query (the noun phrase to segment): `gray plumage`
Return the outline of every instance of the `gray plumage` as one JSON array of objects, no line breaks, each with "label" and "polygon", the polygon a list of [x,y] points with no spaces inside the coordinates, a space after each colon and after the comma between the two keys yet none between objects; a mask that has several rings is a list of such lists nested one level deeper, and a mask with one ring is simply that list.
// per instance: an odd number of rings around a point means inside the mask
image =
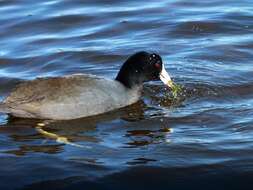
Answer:
[{"label": "gray plumage", "polygon": [[22,83],[16,87],[4,101],[0,105],[0,112],[8,113],[17,117],[30,118],[52,119],[61,120],[72,119],[94,115],[102,113],[126,106],[135,103],[139,98],[141,94],[141,87],[131,88],[132,89],[127,88],[119,82],[115,80],[100,78],[93,75],[77,74],[62,77],[42,78]]}]

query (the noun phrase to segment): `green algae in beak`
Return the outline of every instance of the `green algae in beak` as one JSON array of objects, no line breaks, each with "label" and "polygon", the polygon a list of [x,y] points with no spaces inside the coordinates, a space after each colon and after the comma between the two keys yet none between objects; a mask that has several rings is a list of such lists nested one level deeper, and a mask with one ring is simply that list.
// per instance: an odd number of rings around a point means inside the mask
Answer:
[{"label": "green algae in beak", "polygon": [[174,83],[169,75],[165,69],[164,64],[162,67],[162,70],[160,74],[160,79],[164,84],[170,88],[172,92],[173,98],[177,98],[180,93],[181,93],[183,89],[182,86]]},{"label": "green algae in beak", "polygon": [[173,97],[173,98],[177,98],[180,93],[181,93],[183,89],[181,85],[173,83],[172,82],[171,89]]}]

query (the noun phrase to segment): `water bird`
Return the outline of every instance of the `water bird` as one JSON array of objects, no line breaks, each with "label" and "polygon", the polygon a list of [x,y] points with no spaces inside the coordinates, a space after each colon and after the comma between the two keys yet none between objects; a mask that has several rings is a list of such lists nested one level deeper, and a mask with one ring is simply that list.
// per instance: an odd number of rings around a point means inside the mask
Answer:
[{"label": "water bird", "polygon": [[150,53],[143,51],[134,54],[125,61],[118,73],[115,79],[108,79],[89,74],[74,74],[65,76],[57,77],[38,78],[30,81],[26,81],[16,86],[14,90],[0,103],[0,112],[9,114],[16,117],[27,118],[49,119],[56,120],[68,120],[100,114],[130,105],[138,101],[140,97],[144,82],[160,79],[164,84],[171,88],[174,86],[170,76],[166,71],[161,57],[155,53]]}]

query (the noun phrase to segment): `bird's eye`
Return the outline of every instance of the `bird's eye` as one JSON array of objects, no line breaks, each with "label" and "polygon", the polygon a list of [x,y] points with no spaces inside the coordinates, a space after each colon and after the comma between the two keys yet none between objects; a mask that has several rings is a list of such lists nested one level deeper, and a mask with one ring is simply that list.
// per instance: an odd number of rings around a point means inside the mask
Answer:
[{"label": "bird's eye", "polygon": [[161,69],[161,65],[159,63],[155,63],[155,67],[159,69],[160,67]]}]

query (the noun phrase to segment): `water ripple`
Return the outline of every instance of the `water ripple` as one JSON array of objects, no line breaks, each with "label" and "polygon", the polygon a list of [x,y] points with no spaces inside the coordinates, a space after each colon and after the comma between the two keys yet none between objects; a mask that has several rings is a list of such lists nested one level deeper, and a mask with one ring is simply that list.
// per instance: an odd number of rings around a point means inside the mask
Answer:
[{"label": "water ripple", "polygon": [[[225,1],[216,0],[199,2],[190,0],[156,1],[111,0],[107,1],[58,0],[28,1],[9,0],[0,2],[0,42],[0,96],[2,100],[20,81],[43,77],[58,76],[74,73],[91,73],[111,78],[115,77],[121,65],[131,53],[144,50],[158,52],[163,58],[166,68],[177,83],[184,87],[176,99],[172,98],[170,91],[159,82],[146,83],[141,101],[128,107],[98,116],[76,120],[55,122],[19,119],[0,114],[0,143],[1,171],[0,179],[5,180],[0,185],[4,189],[22,188],[32,184],[40,184],[42,178],[44,182],[50,181],[55,190],[60,184],[51,182],[62,178],[79,181],[79,176],[97,179],[102,177],[112,179],[114,173],[134,172],[130,169],[140,166],[157,167],[159,172],[164,169],[173,175],[179,171],[183,173],[206,172],[208,177],[220,172],[241,171],[252,172],[252,138],[253,76],[252,67],[253,53],[253,11],[250,0],[237,1],[233,0]],[[38,130],[37,123],[46,122],[46,126]],[[12,183],[13,178],[20,179],[16,184]],[[177,179],[186,179],[181,175]]]}]

